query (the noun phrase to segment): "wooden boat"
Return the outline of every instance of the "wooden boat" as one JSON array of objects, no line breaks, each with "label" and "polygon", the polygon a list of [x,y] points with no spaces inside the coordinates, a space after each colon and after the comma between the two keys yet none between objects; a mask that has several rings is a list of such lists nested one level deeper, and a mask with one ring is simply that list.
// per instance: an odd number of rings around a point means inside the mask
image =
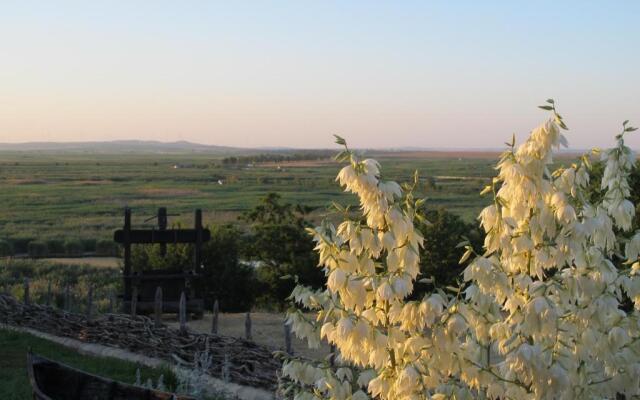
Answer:
[{"label": "wooden boat", "polygon": [[51,360],[29,352],[27,362],[28,374],[32,387],[34,400],[169,400],[173,399],[180,400],[196,400],[191,397],[178,395],[131,385],[94,375]]}]

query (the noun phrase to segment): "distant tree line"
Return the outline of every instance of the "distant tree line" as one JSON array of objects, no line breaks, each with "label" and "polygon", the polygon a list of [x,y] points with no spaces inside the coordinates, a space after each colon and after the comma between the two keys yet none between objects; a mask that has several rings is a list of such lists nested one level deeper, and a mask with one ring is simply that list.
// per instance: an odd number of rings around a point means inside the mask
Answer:
[{"label": "distant tree line", "polygon": [[319,150],[317,151],[311,151],[291,153],[263,153],[255,155],[239,156],[233,156],[222,159],[222,165],[243,165],[256,163],[277,162],[286,162],[312,160],[321,160],[331,158],[335,152]]}]

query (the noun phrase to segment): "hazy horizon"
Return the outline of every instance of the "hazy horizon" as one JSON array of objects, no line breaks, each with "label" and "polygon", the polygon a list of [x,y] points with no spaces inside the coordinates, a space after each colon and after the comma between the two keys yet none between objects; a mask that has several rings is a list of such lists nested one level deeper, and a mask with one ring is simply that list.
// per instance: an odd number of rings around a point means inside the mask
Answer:
[{"label": "hazy horizon", "polygon": [[[515,133],[519,141],[547,115],[535,107],[553,96],[570,129],[567,136],[573,150],[612,145],[624,119],[640,126],[640,55],[640,28],[635,19],[640,13],[640,2],[607,3],[563,2],[509,3],[497,2],[425,3],[409,1],[385,4],[366,2],[341,3],[259,2],[146,2],[108,3],[69,1],[42,3],[7,1],[0,16],[0,55],[0,143],[136,140],[183,141],[221,146],[245,147],[333,148],[333,134],[340,134],[357,148],[497,149]],[[627,142],[634,148],[640,147],[640,137],[632,133]]]}]

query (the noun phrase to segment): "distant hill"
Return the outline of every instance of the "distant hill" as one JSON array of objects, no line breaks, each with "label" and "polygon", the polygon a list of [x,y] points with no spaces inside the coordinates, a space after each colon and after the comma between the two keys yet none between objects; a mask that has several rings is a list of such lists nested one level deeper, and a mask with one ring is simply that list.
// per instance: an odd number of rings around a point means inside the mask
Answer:
[{"label": "distant hill", "polygon": [[241,153],[251,149],[244,149],[232,147],[198,144],[185,141],[169,142],[132,140],[122,140],[120,141],[88,142],[38,142],[16,143],[0,143],[0,151],[33,151],[46,152],[111,153],[180,153],[191,152],[220,154]]}]

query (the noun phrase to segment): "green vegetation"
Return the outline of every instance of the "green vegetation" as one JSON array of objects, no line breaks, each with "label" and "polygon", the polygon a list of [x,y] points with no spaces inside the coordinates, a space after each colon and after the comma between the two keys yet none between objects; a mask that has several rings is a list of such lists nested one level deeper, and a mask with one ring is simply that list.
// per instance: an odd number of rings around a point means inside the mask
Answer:
[{"label": "green vegetation", "polygon": [[33,352],[94,374],[131,384],[135,382],[137,369],[140,369],[142,382],[146,382],[149,378],[156,382],[160,376],[164,375],[164,382],[170,390],[174,390],[178,380],[169,368],[153,369],[111,358],[87,356],[46,340],[24,333],[20,333],[0,329],[0,347],[3,353],[0,357],[0,398],[4,400],[21,400],[31,398],[31,387],[27,377],[26,362],[28,349],[31,348]]},{"label": "green vegetation", "polygon": [[[121,154],[0,152],[0,203],[4,205],[0,218],[0,240],[10,241],[13,253],[27,254],[29,242],[34,241],[47,244],[47,251],[39,244],[32,248],[33,255],[79,253],[78,242],[65,246],[66,241],[80,240],[84,251],[96,251],[99,243],[112,240],[113,231],[122,225],[123,206],[133,207],[133,223],[137,226],[151,226],[155,221],[144,221],[156,213],[158,207],[165,206],[172,216],[169,221],[191,226],[194,208],[203,208],[205,224],[236,223],[238,215],[253,208],[266,193],[278,192],[286,202],[305,205],[317,210],[309,216],[316,223],[332,200],[344,204],[352,203],[355,199],[342,193],[334,180],[338,164],[325,158],[327,151],[319,151],[320,160],[311,160],[257,163],[251,165],[222,163],[222,156],[201,153],[177,154]],[[421,192],[428,196],[430,208],[443,207],[471,222],[486,201],[477,195],[493,173],[494,155],[490,154],[461,158],[454,154],[439,158],[421,153],[371,153],[385,165],[385,179],[409,181],[415,169],[421,176]]]},{"label": "green vegetation", "polygon": [[68,265],[54,264],[42,261],[6,259],[0,262],[0,286],[6,286],[10,293],[17,298],[23,298],[23,283],[25,279],[29,279],[30,285],[30,296],[33,301],[41,304],[45,304],[49,286],[51,290],[51,304],[61,308],[65,303],[65,287],[70,286],[70,311],[83,312],[87,295],[90,286],[94,286],[94,305],[100,311],[105,311],[109,306],[109,296],[120,292],[121,277],[119,268],[98,267],[87,265]]}]

